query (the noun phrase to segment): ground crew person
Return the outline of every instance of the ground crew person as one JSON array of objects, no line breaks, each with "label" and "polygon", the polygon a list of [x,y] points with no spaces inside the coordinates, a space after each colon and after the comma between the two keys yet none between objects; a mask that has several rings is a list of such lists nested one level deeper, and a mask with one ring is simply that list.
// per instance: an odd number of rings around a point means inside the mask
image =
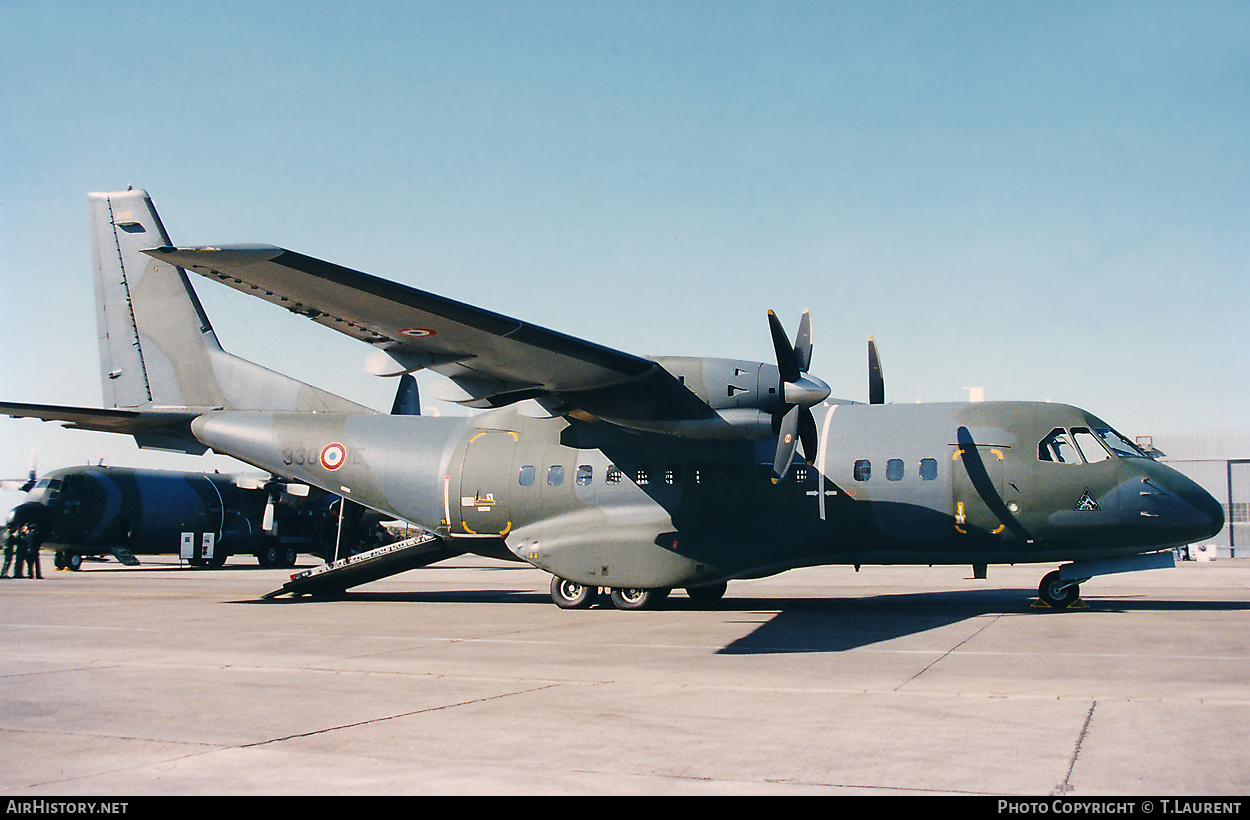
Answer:
[{"label": "ground crew person", "polygon": [[[28,572],[27,577],[33,579],[42,579],[40,556],[40,551],[42,539],[38,526],[34,523],[30,523],[25,527],[24,550],[24,558],[28,565]],[[21,565],[19,561],[19,575]]]},{"label": "ground crew person", "polygon": [[[3,569],[0,573],[0,578],[7,578],[11,566],[15,555],[15,551],[19,548],[20,538],[20,530],[10,528],[6,530],[4,542],[4,556]],[[19,577],[21,569],[21,560],[19,557],[17,569],[16,567],[13,577]]]}]

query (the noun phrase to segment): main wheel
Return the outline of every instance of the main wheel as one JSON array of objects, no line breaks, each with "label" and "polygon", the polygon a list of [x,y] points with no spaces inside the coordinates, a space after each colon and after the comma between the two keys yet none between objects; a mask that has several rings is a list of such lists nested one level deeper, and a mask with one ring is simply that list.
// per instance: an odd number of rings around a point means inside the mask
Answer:
[{"label": "main wheel", "polygon": [[1076,601],[1079,596],[1079,581],[1065,581],[1061,579],[1059,571],[1055,570],[1044,576],[1039,586],[1039,598],[1054,609],[1064,609]]},{"label": "main wheel", "polygon": [[647,589],[629,588],[612,588],[610,595],[613,605],[620,610],[640,610],[654,608],[667,597],[670,590],[666,588]]},{"label": "main wheel", "polygon": [[598,595],[598,588],[594,586],[588,586],[553,576],[551,584],[551,597],[558,607],[565,609],[585,609],[590,607],[596,602]]},{"label": "main wheel", "polygon": [[263,546],[261,550],[256,553],[260,566],[268,568],[279,566],[280,556],[280,551],[277,545],[272,543]]},{"label": "main wheel", "polygon": [[727,588],[727,583],[723,582],[717,584],[686,588],[687,595],[693,600],[699,602],[711,602],[719,600],[725,595]]}]

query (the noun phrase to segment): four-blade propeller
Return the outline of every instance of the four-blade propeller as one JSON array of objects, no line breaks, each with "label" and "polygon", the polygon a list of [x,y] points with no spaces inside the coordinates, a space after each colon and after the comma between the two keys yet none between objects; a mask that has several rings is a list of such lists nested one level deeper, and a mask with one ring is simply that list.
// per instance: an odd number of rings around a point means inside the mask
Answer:
[{"label": "four-blade propeller", "polygon": [[816,425],[810,408],[821,402],[830,395],[829,385],[807,373],[811,360],[812,344],[810,311],[804,310],[793,346],[790,342],[776,314],[768,310],[769,322],[780,375],[779,391],[783,404],[789,408],[780,420],[778,443],[773,465],[774,482],[779,481],[787,474],[797,448],[801,444],[805,460],[810,464],[814,462],[818,445]]}]

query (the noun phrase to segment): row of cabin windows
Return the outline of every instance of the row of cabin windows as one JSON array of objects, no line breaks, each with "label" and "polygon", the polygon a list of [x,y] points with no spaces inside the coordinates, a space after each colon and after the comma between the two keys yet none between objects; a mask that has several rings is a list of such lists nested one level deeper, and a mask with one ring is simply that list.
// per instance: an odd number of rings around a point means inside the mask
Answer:
[{"label": "row of cabin windows", "polygon": [[[634,467],[631,476],[633,482],[640,486],[650,485],[653,480],[668,485],[680,484],[686,474],[681,465],[667,465],[657,472],[648,463]],[[732,482],[740,480],[743,472],[740,464],[730,463],[715,471],[711,465],[696,465],[688,471],[690,480],[697,484],[707,482],[717,474]],[[594,471],[593,465],[578,465],[574,475],[574,483],[578,486],[587,486],[593,483]],[[565,467],[561,465],[552,465],[547,468],[546,483],[550,486],[561,486],[565,479]],[[519,469],[518,482],[521,486],[531,486],[536,482],[537,470],[534,465],[525,465]],[[620,484],[625,474],[620,467],[609,465],[604,474],[604,482],[609,485]]]},{"label": "row of cabin windows", "polygon": [[[680,465],[667,465],[655,472],[649,464],[636,465],[629,476],[637,486],[649,486],[653,481],[670,486],[680,484],[686,479],[695,484],[704,484],[715,478],[722,478],[730,482],[740,481],[743,474],[742,465],[735,463],[715,467],[706,464],[696,465],[687,471]],[[814,479],[817,473],[805,464],[794,464],[785,481],[802,484]],[[932,457],[920,460],[918,474],[921,480],[936,480],[938,473],[938,461]],[[891,459],[886,462],[886,480],[901,481],[905,476],[905,462],[901,459]],[[872,475],[872,465],[869,459],[856,460],[853,469],[853,478],[858,482],[868,482]],[[578,486],[589,486],[593,483],[594,469],[592,465],[578,465],[574,475],[574,483]],[[547,470],[546,483],[550,486],[561,486],[565,480],[565,466],[552,464]],[[520,467],[518,481],[521,486],[533,486],[537,477],[537,468],[531,464]],[[604,480],[607,485],[619,485],[626,473],[619,467],[610,464],[605,471]],[[773,464],[762,462],[757,470],[761,481],[770,481],[773,476]]]},{"label": "row of cabin windows", "polygon": [[[654,471],[651,465],[643,464],[636,466],[630,474],[633,482],[640,486],[650,485],[654,480],[670,486],[680,484],[688,476],[691,483],[702,484],[721,477],[730,482],[740,481],[743,474],[742,466],[735,462],[715,468],[711,465],[696,465],[686,472],[681,465],[666,465],[659,471]],[[576,470],[574,480],[577,486],[587,486],[593,483],[594,468],[590,465],[579,465]],[[551,465],[547,471],[546,483],[550,486],[561,486],[566,478],[564,465]],[[787,479],[803,484],[815,475],[806,465],[794,465]],[[519,470],[518,483],[522,486],[531,486],[536,482],[537,470],[534,465],[524,465]],[[610,464],[605,471],[605,484],[614,485],[620,484],[625,474],[622,469]],[[772,478],[772,464],[760,464],[759,474],[761,478]]]},{"label": "row of cabin windows", "polygon": [[[906,472],[905,462],[901,459],[889,459],[886,463],[886,479],[890,481],[901,481],[905,478]],[[872,479],[872,462],[866,458],[855,461],[853,468],[853,479],[858,482],[866,482]],[[936,480],[938,473],[938,461],[933,458],[925,458],[920,461],[918,474],[921,480],[929,481]]]}]

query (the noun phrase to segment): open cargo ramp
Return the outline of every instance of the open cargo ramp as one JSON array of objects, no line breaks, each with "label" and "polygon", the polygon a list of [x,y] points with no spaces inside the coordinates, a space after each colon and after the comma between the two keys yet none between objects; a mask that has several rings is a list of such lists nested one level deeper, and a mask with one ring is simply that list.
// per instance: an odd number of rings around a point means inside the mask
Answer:
[{"label": "open cargo ramp", "polygon": [[266,600],[282,595],[303,595],[326,596],[340,595],[350,588],[459,555],[462,551],[449,548],[444,540],[436,535],[426,533],[293,574],[290,580],[281,588],[263,596]]}]

